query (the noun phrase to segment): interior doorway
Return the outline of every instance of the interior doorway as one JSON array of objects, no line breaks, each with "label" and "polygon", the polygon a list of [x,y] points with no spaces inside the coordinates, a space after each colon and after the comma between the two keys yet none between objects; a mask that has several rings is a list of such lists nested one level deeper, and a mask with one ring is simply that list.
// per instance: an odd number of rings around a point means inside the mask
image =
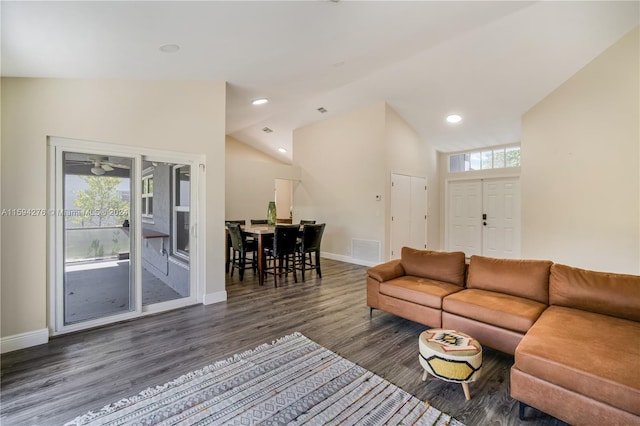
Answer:
[{"label": "interior doorway", "polygon": [[277,219],[277,223],[292,223],[293,209],[293,181],[288,179],[275,179],[275,196]]},{"label": "interior doorway", "polygon": [[447,211],[447,232],[448,250],[455,251],[463,251],[467,257],[474,255],[481,255],[500,258],[520,258],[520,185],[518,177],[509,178],[460,181],[449,181],[447,190],[448,196]]}]

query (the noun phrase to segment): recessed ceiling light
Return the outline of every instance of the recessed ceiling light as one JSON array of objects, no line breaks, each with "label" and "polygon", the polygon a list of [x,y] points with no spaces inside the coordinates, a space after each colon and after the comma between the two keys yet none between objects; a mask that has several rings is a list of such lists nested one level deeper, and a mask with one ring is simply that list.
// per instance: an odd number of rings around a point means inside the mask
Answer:
[{"label": "recessed ceiling light", "polygon": [[159,50],[165,53],[174,53],[180,50],[180,46],[176,44],[167,44],[160,47]]},{"label": "recessed ceiling light", "polygon": [[452,114],[446,117],[446,121],[449,123],[454,123],[452,124],[458,123],[462,120],[462,116],[456,114]]},{"label": "recessed ceiling light", "polygon": [[273,131],[273,130],[267,127],[264,127],[262,130],[263,132],[268,133],[272,133]]},{"label": "recessed ceiling light", "polygon": [[286,153],[287,151],[288,150],[282,147],[280,147],[279,146],[278,151],[282,153]]},{"label": "recessed ceiling light", "polygon": [[260,105],[265,104],[269,101],[268,100],[267,98],[260,98],[252,101],[252,104],[255,105]]},{"label": "recessed ceiling light", "polygon": [[317,107],[317,111],[318,111],[323,114],[326,113],[327,113],[327,109],[323,107],[319,107],[318,109]]}]

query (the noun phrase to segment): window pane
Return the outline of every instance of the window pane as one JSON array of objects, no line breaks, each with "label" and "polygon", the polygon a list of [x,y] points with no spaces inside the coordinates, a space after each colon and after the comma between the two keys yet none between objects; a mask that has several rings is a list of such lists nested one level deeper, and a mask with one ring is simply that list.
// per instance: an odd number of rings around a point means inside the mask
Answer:
[{"label": "window pane", "polygon": [[142,215],[144,215],[148,214],[148,208],[147,210],[146,200],[145,196],[142,196],[141,205],[141,211]]},{"label": "window pane", "polygon": [[144,194],[148,193],[148,179],[143,179],[142,184],[142,193]]},{"label": "window pane", "polygon": [[149,193],[153,193],[153,177],[150,177],[148,180],[148,191]]},{"label": "window pane", "polygon": [[183,166],[175,169],[176,195],[175,202],[177,206],[186,207],[190,207],[190,166]]},{"label": "window pane", "polygon": [[465,171],[465,155],[463,154],[458,154],[454,155],[450,155],[449,159],[450,159],[449,171],[452,172],[461,172]]},{"label": "window pane", "polygon": [[493,160],[494,162],[493,167],[496,168],[501,168],[505,167],[505,150],[503,149],[498,149],[493,151]]},{"label": "window pane", "polygon": [[507,148],[506,151],[506,167],[519,167],[520,165],[520,147],[513,147],[511,148]]},{"label": "window pane", "polygon": [[480,170],[481,168],[481,156],[480,152],[470,153],[470,170]]},{"label": "window pane", "polygon": [[146,199],[148,200],[148,204],[147,213],[148,215],[152,215],[153,213],[153,197],[150,196]]},{"label": "window pane", "polygon": [[189,212],[176,212],[176,249],[180,252],[184,254],[189,254]]},{"label": "window pane", "polygon": [[484,151],[481,153],[482,161],[482,169],[484,170],[493,168],[492,153],[492,151]]}]

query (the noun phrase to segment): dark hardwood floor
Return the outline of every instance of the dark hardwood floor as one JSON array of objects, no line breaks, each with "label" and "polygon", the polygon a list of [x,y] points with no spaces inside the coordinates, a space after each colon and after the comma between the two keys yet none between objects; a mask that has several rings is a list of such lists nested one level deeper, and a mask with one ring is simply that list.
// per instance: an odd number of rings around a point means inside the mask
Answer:
[{"label": "dark hardwood floor", "polygon": [[374,311],[373,319],[369,318],[365,292],[365,267],[323,259],[323,279],[318,279],[315,273],[308,274],[306,283],[294,283],[291,276],[274,289],[272,278],[267,279],[265,287],[258,286],[256,277],[249,271],[241,284],[236,273],[232,279],[227,276],[228,302],[207,306],[199,305],[74,334],[52,338],[48,344],[4,354],[1,359],[0,420],[1,425],[60,425],[77,416],[163,383],[213,362],[297,331],[348,359],[374,372],[468,425],[559,425],[563,423],[532,409],[527,411],[529,418],[523,423],[517,419],[517,402],[509,398],[509,370],[514,357],[486,348],[484,352],[483,377],[470,385],[472,399],[466,402],[461,386],[431,378],[426,382],[421,381],[422,371],[417,358],[418,336],[426,327],[380,311]]}]

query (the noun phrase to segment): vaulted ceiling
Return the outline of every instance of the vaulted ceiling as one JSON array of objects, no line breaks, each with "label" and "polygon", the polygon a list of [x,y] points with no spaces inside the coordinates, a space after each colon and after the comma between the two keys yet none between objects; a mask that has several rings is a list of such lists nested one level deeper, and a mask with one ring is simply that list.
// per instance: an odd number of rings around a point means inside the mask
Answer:
[{"label": "vaulted ceiling", "polygon": [[[284,161],[291,161],[293,129],[375,102],[387,101],[421,136],[440,151],[453,151],[520,142],[520,116],[639,23],[639,2],[591,1],[587,2],[435,1],[231,1],[21,2],[1,1],[1,63],[3,76],[118,79],[227,80],[227,134]],[[446,114],[459,113],[464,120],[455,126],[445,122]],[[170,44],[179,45],[179,51],[164,53],[159,47]],[[255,107],[250,101],[265,96],[269,103]],[[287,153],[277,153],[278,146],[287,149]]]}]

